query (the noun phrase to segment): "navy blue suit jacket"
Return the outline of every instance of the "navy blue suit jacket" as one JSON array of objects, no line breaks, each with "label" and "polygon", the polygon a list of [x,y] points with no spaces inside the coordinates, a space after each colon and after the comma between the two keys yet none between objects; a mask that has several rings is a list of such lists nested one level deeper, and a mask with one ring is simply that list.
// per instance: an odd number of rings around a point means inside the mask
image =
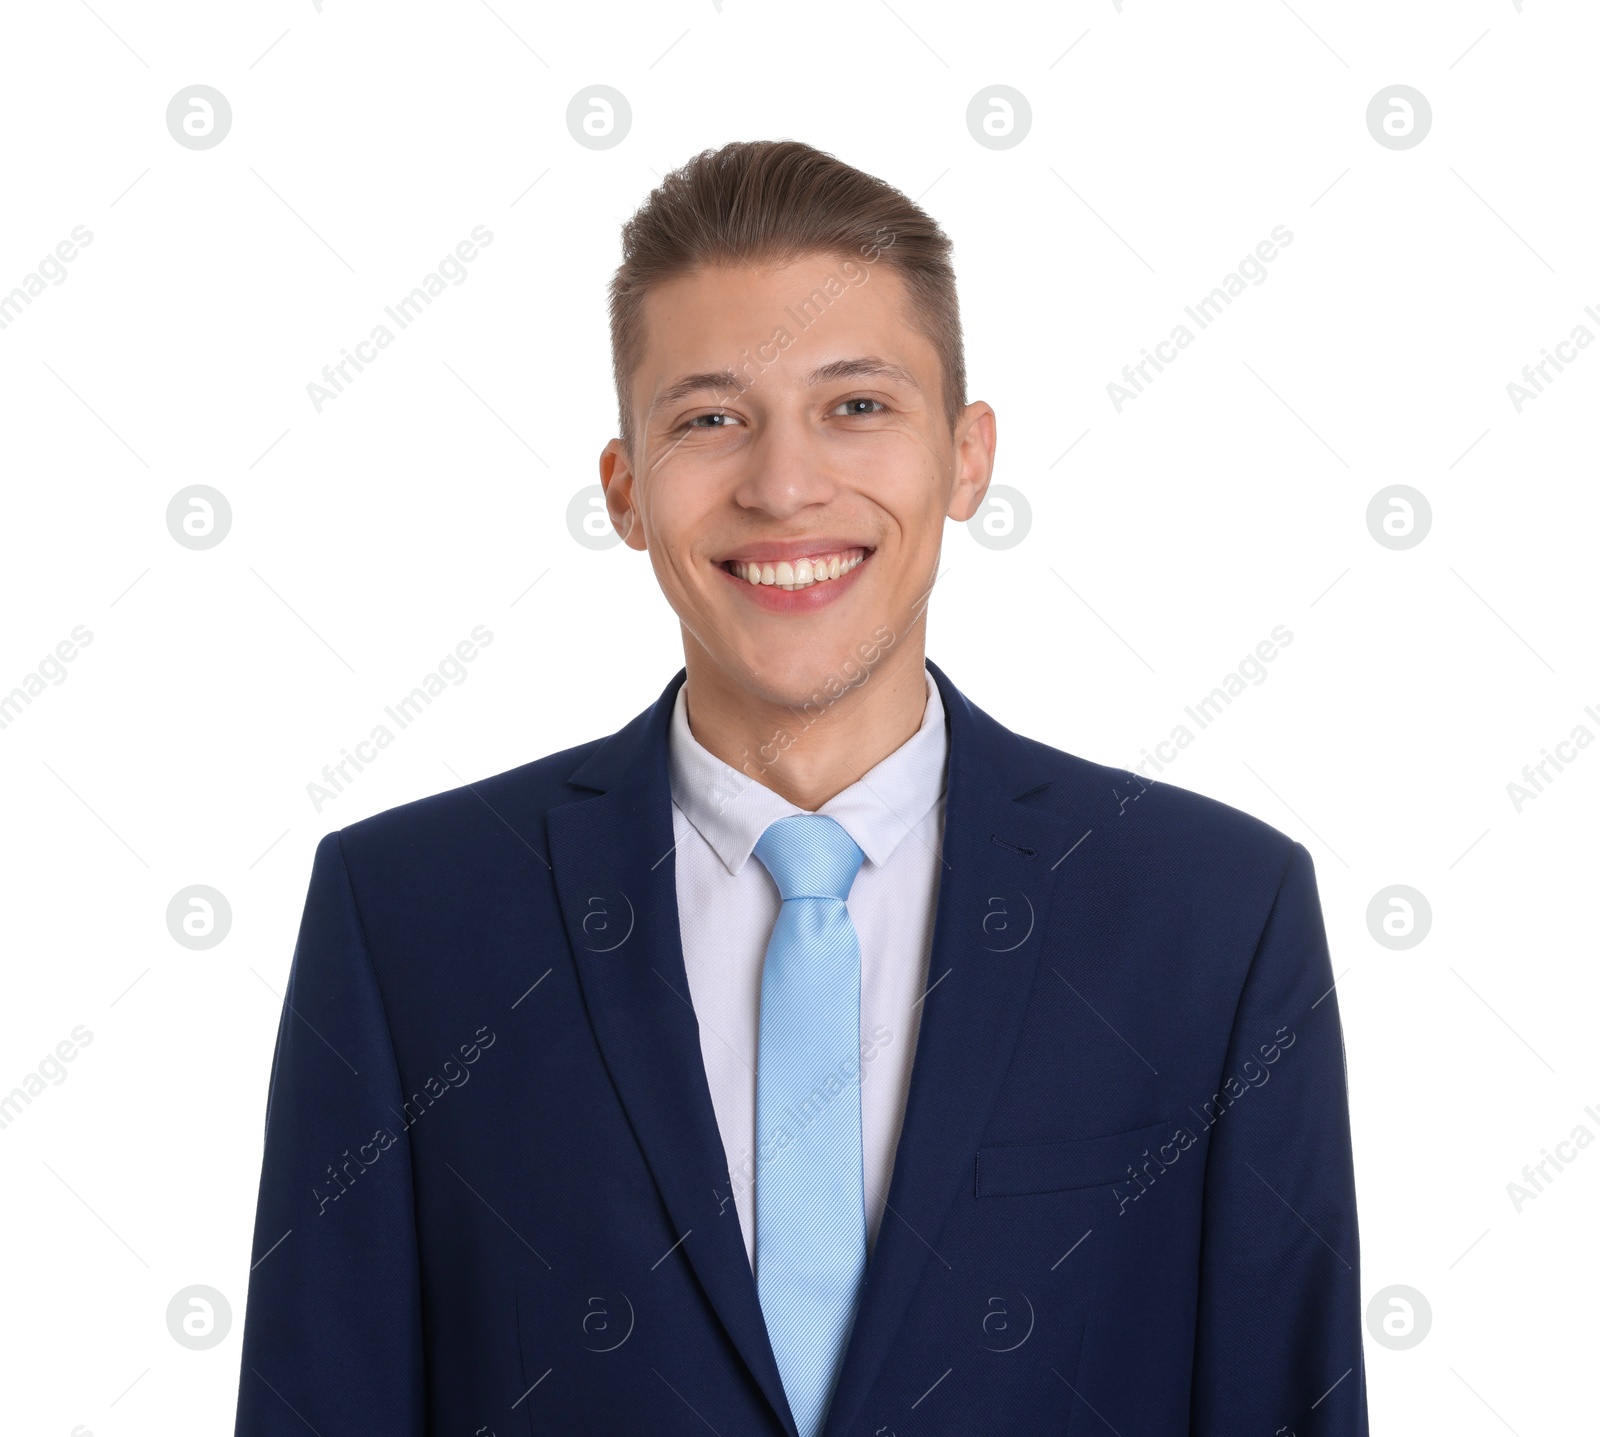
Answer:
[{"label": "navy blue suit jacket", "polygon": [[[972,705],[934,664],[950,737],[946,819],[928,989],[888,1202],[825,1430],[828,1437],[999,1434],[1148,1437],[1366,1437],[1357,1228],[1341,1025],[1311,859],[1305,848],[1240,810],[1021,738]],[[241,1368],[238,1437],[509,1437],[520,1434],[794,1435],[743,1244],[686,981],[676,902],[667,743],[680,670],[651,707],[614,735],[351,825],[319,845],[274,1056]]]}]

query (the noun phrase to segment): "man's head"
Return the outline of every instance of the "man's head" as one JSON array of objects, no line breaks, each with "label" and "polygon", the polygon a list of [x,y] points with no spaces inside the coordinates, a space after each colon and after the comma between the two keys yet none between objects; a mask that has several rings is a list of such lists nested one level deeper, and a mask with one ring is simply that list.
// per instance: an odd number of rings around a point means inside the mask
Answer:
[{"label": "man's head", "polygon": [[[612,341],[622,434],[607,445],[599,463],[611,518],[632,548],[649,550],[658,580],[682,622],[691,678],[791,706],[855,681],[890,651],[921,668],[923,608],[934,580],[945,517],[965,520],[976,510],[993,468],[994,416],[986,403],[966,403],[960,324],[947,237],[925,213],[894,188],[802,143],[745,142],[703,153],[666,178],[623,228],[624,259],[611,285]],[[838,557],[845,572],[798,588],[808,571],[799,560]]]}]

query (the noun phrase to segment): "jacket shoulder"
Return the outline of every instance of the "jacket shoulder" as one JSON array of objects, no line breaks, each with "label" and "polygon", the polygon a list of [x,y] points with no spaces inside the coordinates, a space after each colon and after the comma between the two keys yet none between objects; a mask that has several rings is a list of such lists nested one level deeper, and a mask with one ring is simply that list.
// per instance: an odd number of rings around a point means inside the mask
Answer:
[{"label": "jacket shoulder", "polygon": [[1266,865],[1281,873],[1297,841],[1256,815],[1200,792],[1116,766],[1099,763],[1037,741],[1016,736],[1028,754],[1028,767],[1048,781],[1033,791],[1018,795],[1018,801],[1079,821],[1151,857],[1175,862],[1184,857],[1214,865],[1220,859],[1251,866]]},{"label": "jacket shoulder", "polygon": [[550,808],[572,800],[579,793],[566,780],[606,738],[600,738],[556,752],[483,779],[476,780],[380,812],[338,830],[337,839],[347,854],[390,855],[427,853],[477,844],[490,825],[507,835],[542,844],[545,816]]}]

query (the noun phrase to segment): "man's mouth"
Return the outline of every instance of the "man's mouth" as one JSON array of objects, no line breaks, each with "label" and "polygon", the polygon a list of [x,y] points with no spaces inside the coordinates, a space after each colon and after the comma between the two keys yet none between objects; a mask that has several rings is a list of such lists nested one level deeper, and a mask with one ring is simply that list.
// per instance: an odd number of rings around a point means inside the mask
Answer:
[{"label": "man's mouth", "polygon": [[771,586],[793,591],[835,580],[853,571],[875,551],[869,548],[859,546],[820,550],[813,554],[777,559],[765,557],[756,552],[721,561],[719,567],[753,585]]}]

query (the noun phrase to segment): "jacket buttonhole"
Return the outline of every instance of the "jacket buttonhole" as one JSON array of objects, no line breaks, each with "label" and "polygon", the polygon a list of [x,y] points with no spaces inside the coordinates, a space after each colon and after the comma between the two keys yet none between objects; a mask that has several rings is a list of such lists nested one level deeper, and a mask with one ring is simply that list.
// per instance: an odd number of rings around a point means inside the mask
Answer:
[{"label": "jacket buttonhole", "polygon": [[1012,850],[1030,859],[1036,857],[1036,849],[1013,843],[1003,839],[995,833],[991,840],[996,844]]}]

